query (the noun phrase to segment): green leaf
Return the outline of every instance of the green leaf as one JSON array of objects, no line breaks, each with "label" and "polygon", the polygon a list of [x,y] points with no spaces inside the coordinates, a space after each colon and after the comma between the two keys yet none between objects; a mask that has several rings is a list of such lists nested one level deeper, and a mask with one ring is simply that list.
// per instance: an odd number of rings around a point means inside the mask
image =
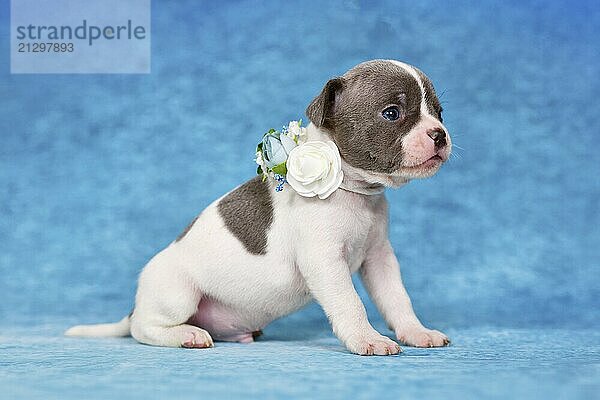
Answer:
[{"label": "green leaf", "polygon": [[302,123],[302,118],[298,120],[298,126],[301,127]]},{"label": "green leaf", "polygon": [[260,165],[257,167],[257,171],[256,171],[258,175],[262,175],[263,173],[261,166]]},{"label": "green leaf", "polygon": [[257,152],[262,152],[262,149],[263,145],[262,140],[257,146]]},{"label": "green leaf", "polygon": [[284,176],[286,175],[287,171],[286,162],[284,162],[282,163],[277,165],[272,168],[272,171],[277,174]]}]

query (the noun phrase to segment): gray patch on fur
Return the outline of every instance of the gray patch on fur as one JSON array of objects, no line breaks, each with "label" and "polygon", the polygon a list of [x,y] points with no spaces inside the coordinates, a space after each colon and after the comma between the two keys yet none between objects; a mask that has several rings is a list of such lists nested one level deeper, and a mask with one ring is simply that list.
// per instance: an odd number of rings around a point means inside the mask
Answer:
[{"label": "gray patch on fur", "polygon": [[176,239],[175,242],[179,242],[180,240],[184,238],[191,229],[199,217],[200,216],[196,216],[188,225],[180,234]]},{"label": "gray patch on fur", "polygon": [[[342,158],[352,166],[371,171],[386,173],[394,172],[402,165],[402,139],[421,119],[420,107],[422,95],[419,84],[413,75],[400,66],[385,60],[376,60],[359,64],[342,76],[331,80],[326,84],[321,94],[314,99],[307,109],[306,113],[313,124],[328,131],[340,150]],[[388,121],[382,117],[381,112],[390,105],[398,105],[403,117],[395,121]],[[437,101],[435,92],[425,90],[430,94],[432,107]],[[427,78],[424,87],[431,84]]]},{"label": "gray patch on fur", "polygon": [[263,181],[261,177],[257,176],[239,187],[230,193],[221,200],[218,205],[219,212],[229,230],[244,246],[250,253],[259,255],[266,254],[267,246],[267,235],[273,220],[273,208],[271,196],[268,183]]}]

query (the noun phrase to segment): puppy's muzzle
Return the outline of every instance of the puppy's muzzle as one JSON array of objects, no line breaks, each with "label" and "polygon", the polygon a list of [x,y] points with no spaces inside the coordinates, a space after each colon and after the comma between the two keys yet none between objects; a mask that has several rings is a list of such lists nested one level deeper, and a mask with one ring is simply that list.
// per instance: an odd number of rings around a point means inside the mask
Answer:
[{"label": "puppy's muzzle", "polygon": [[444,131],[440,128],[436,128],[426,133],[434,142],[435,150],[437,151],[446,146],[447,144],[447,136],[445,131]]}]

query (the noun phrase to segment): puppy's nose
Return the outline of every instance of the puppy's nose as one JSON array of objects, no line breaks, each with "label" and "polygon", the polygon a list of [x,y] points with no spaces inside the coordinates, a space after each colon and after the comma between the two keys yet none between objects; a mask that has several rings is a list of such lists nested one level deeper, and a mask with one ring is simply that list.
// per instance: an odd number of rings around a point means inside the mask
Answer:
[{"label": "puppy's nose", "polygon": [[439,128],[437,128],[433,130],[428,132],[428,136],[434,141],[435,148],[438,149],[443,147],[446,146],[447,142],[446,135],[445,131]]}]

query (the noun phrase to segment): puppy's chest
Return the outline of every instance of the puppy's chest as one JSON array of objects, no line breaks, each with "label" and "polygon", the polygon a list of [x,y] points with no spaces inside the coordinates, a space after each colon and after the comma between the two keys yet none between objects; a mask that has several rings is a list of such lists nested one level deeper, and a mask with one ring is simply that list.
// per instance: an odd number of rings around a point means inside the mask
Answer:
[{"label": "puppy's chest", "polygon": [[377,208],[370,203],[360,202],[351,202],[340,211],[333,215],[329,222],[331,229],[335,230],[339,243],[329,243],[333,246],[338,246],[352,273],[358,270],[363,262],[367,252],[374,239],[374,233],[378,225],[382,223],[381,216]]},{"label": "puppy's chest", "polygon": [[352,272],[353,273],[359,269],[365,257],[372,240],[371,234],[375,221],[372,219],[356,219],[347,226],[342,244],[342,253]]},{"label": "puppy's chest", "polygon": [[369,196],[360,195],[342,190],[337,190],[328,200],[305,199],[293,194],[289,194],[289,200],[280,201],[275,197],[275,213],[273,225],[269,240],[269,248],[276,251],[275,257],[287,259],[293,259],[295,255],[308,251],[320,253],[325,257],[331,257],[333,252],[339,252],[349,266],[352,272],[356,271],[362,263],[368,250],[376,237],[377,227],[386,223],[386,203],[383,195]]}]

